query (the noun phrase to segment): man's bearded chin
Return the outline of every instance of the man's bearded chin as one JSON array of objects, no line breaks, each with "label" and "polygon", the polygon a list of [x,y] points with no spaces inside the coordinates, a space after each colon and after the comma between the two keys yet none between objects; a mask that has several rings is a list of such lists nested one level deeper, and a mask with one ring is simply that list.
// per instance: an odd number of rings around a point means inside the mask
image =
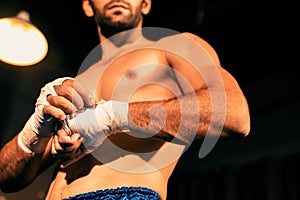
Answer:
[{"label": "man's bearded chin", "polygon": [[107,38],[108,38],[123,31],[126,31],[132,29],[136,27],[140,19],[138,16],[137,18],[129,20],[120,21],[116,22],[112,22],[110,19],[106,19],[98,20],[98,22],[101,28],[101,33]]}]

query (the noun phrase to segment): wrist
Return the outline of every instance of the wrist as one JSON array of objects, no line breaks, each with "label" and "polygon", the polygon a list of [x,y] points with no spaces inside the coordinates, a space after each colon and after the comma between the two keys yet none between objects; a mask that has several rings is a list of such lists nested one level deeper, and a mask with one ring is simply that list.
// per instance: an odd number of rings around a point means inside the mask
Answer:
[{"label": "wrist", "polygon": [[45,149],[49,140],[52,136],[53,132],[52,128],[54,123],[54,120],[50,117],[44,117],[43,120],[48,121],[46,122],[51,124],[47,128],[39,126],[39,123],[43,123],[37,115],[37,113],[33,113],[29,119],[26,123],[24,127],[21,131],[18,136],[18,143],[22,150],[23,149],[25,152],[30,153],[42,153]]},{"label": "wrist", "polygon": [[116,130],[128,130],[128,102],[115,101],[111,100],[104,103],[98,105],[93,109],[88,109],[84,112],[80,113],[74,118],[67,120],[67,124],[72,132],[87,132],[85,131],[94,132],[107,132],[111,131],[112,132]]},{"label": "wrist", "polygon": [[17,142],[19,146],[24,152],[32,154],[38,154],[44,152],[45,149],[51,137],[52,136],[44,137],[39,137],[31,130],[26,127],[24,127],[24,129],[19,133]]},{"label": "wrist", "polygon": [[67,120],[67,123],[71,131],[72,132],[76,132],[80,134],[83,139],[83,143],[89,153],[94,150],[100,146],[104,141],[108,137],[116,132],[128,130],[128,103],[115,101],[108,101],[98,105],[93,109],[88,109],[83,112],[78,114],[75,118]]},{"label": "wrist", "polygon": [[126,102],[111,100],[103,104],[102,103],[102,108],[107,112],[111,119],[111,129],[114,130],[118,130],[125,131],[129,130],[129,115],[128,111],[129,107],[129,104]]}]

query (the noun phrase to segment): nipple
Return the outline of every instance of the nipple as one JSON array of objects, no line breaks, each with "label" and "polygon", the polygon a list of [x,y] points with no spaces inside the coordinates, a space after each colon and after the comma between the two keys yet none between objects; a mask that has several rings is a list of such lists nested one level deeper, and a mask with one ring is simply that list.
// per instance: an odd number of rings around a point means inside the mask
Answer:
[{"label": "nipple", "polygon": [[125,75],[126,77],[127,78],[131,80],[135,79],[137,76],[137,72],[134,70],[128,70]]}]

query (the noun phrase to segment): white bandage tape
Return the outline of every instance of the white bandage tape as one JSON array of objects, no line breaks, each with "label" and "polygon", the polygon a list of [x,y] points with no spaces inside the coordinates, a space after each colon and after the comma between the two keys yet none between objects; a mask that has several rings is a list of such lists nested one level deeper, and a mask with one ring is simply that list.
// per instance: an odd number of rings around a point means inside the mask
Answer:
[{"label": "white bandage tape", "polygon": [[71,130],[79,133],[84,140],[83,143],[88,152],[91,152],[100,146],[107,137],[112,134],[117,130],[128,131],[128,103],[124,102],[116,101],[108,101],[102,104],[98,104],[96,108],[92,109],[88,109],[84,112],[79,114],[74,118],[69,120],[68,123]]},{"label": "white bandage tape", "polygon": [[112,101],[107,101],[106,103],[102,104],[103,108],[110,116],[112,120],[112,130],[120,130],[127,131],[129,130],[128,123],[128,103],[126,102],[116,101],[110,100]]},{"label": "white bandage tape", "polygon": [[50,104],[49,103],[47,100],[47,96],[50,95],[57,96],[57,95],[53,86],[58,85],[62,85],[62,83],[66,80],[74,80],[74,78],[70,77],[64,77],[62,78],[58,78],[53,81],[48,83],[40,90],[40,94],[36,102],[36,105],[41,105],[45,106]]},{"label": "white bandage tape", "polygon": [[53,86],[57,85],[61,85],[65,80],[70,79],[74,79],[70,77],[65,77],[63,78],[59,78],[47,84],[41,89],[40,94],[36,102],[35,107],[35,111],[26,123],[23,129],[20,133],[18,137],[18,144],[25,152],[30,153],[39,153],[43,152],[46,146],[48,141],[52,135],[56,119],[49,115],[45,115],[43,111],[45,105],[49,105],[47,98],[48,95],[57,95]]}]

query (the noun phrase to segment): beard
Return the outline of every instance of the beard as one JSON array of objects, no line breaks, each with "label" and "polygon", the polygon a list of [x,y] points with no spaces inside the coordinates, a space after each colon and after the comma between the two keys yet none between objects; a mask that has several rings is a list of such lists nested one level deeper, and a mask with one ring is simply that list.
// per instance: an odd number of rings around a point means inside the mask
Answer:
[{"label": "beard", "polygon": [[[129,8],[130,12],[130,14],[122,16],[124,14],[122,13],[115,13],[111,16],[107,16],[105,12],[96,16],[96,22],[101,28],[101,33],[107,38],[118,33],[132,29],[137,27],[138,23],[141,21],[142,17],[141,11],[140,13],[137,9],[134,15],[131,8]],[[115,18],[120,18],[117,20],[113,19]]]}]

